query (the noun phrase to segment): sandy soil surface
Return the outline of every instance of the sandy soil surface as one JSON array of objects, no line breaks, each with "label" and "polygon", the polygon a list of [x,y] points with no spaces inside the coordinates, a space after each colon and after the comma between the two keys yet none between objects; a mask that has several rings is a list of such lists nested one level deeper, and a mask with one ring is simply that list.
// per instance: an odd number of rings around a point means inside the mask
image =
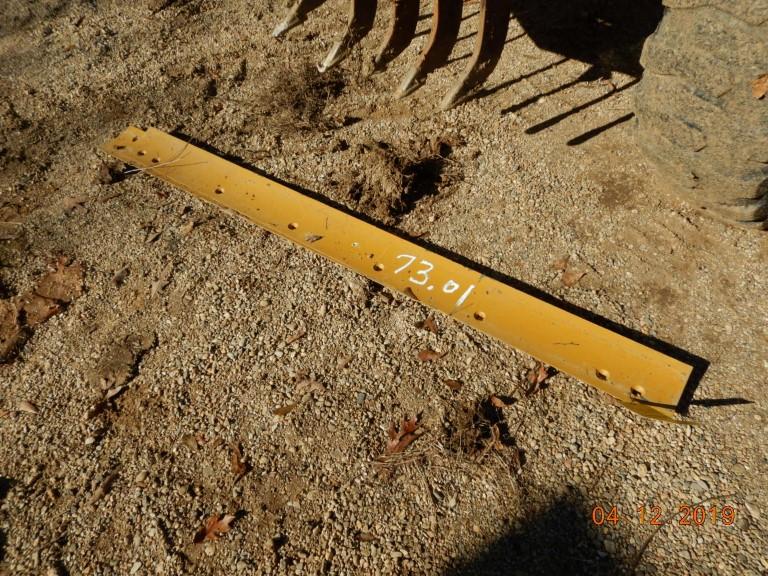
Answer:
[{"label": "sandy soil surface", "polygon": [[[4,4],[0,42],[0,322],[18,328],[16,354],[0,367],[0,574],[618,574],[763,574],[768,571],[766,489],[768,412],[765,407],[768,245],[764,235],[713,221],[667,191],[634,147],[632,120],[595,132],[632,111],[631,75],[591,74],[589,64],[538,48],[513,21],[504,57],[488,83],[491,93],[443,114],[434,106],[467,61],[477,23],[476,5],[469,4],[452,62],[407,100],[390,98],[420,43],[380,74],[366,77],[366,60],[383,36],[384,19],[338,70],[319,77],[313,68],[344,26],[343,1],[333,0],[280,42],[269,36],[284,7],[268,0],[99,2],[49,1]],[[711,362],[689,408],[696,427],[648,421],[612,404],[605,395],[561,373],[528,396],[526,377],[535,360],[437,313],[435,332],[419,327],[429,310],[144,174],[127,174],[98,147],[130,124],[179,132],[266,172],[631,329],[659,338]],[[391,424],[419,415],[421,435],[400,453],[382,460]],[[708,516],[701,526],[680,524],[679,508],[702,502]],[[217,514],[222,537],[193,542],[206,521]],[[596,526],[591,517],[597,506],[619,512],[618,521]],[[423,363],[417,352],[430,348],[446,355]],[[9,303],[24,300],[25,317],[14,317]],[[504,408],[489,409],[490,395],[509,399]],[[493,447],[493,426],[504,431],[504,442]],[[32,302],[31,294],[46,290],[51,299]]]}]

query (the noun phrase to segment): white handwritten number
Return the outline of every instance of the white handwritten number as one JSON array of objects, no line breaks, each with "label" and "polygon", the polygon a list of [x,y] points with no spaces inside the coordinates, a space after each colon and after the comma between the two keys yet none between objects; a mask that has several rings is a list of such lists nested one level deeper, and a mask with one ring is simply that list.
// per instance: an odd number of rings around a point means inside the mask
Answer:
[{"label": "white handwritten number", "polygon": [[423,270],[420,270],[415,273],[416,276],[421,276],[424,278],[421,280],[417,280],[413,278],[409,278],[410,282],[419,285],[425,285],[429,281],[429,277],[428,273],[434,268],[433,264],[424,260],[422,260],[418,263],[427,267]]},{"label": "white handwritten number", "polygon": [[401,254],[396,257],[398,259],[404,258],[409,260],[408,262],[399,268],[394,271],[395,274],[398,274],[409,266],[416,260],[416,256],[409,255],[405,254]]},{"label": "white handwritten number", "polygon": [[456,304],[457,307],[462,305],[472,291],[475,287],[475,285],[471,284],[468,288],[457,301]]},{"label": "white handwritten number", "polygon": [[459,284],[452,280],[448,280],[443,287],[443,292],[447,294],[451,294],[455,292],[460,288]]}]

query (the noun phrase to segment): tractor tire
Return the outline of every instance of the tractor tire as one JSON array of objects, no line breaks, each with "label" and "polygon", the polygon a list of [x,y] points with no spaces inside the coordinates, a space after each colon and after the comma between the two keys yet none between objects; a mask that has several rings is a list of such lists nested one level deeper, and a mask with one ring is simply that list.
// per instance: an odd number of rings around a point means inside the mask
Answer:
[{"label": "tractor tire", "polygon": [[768,96],[761,94],[759,79],[768,73],[768,0],[664,0],[665,14],[657,29],[646,41],[642,54],[643,77],[635,93],[638,134],[638,144],[663,177],[687,200],[698,208],[747,226],[768,229]]}]

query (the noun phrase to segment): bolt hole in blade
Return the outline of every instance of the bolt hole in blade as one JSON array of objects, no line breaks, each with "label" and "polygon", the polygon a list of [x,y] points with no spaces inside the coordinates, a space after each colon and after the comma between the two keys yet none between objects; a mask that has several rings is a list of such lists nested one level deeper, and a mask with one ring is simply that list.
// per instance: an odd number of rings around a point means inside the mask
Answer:
[{"label": "bolt hole in blade", "polygon": [[480,21],[480,28],[469,67],[463,76],[441,102],[441,109],[447,110],[469,98],[474,92],[488,77],[496,67],[503,51],[508,30],[511,8],[509,0],[481,0]]},{"label": "bolt hole in blade", "polygon": [[373,27],[377,5],[377,0],[349,0],[349,18],[347,28],[341,39],[336,43],[318,68],[321,73],[326,71],[340,62],[348,55],[351,50]]},{"label": "bolt hole in blade", "polygon": [[326,0],[298,0],[289,11],[285,18],[276,26],[272,33],[273,37],[278,38],[291,29],[305,21],[308,13],[323,4]]},{"label": "bolt hole in blade", "polygon": [[427,75],[446,63],[458,36],[462,12],[462,0],[434,0],[433,7],[433,13],[430,36],[426,47],[421,53],[415,65],[408,73],[396,92],[396,97],[404,97],[410,94],[423,84]]},{"label": "bolt hole in blade", "polygon": [[409,46],[415,35],[419,14],[419,0],[390,0],[392,8],[389,28],[385,39],[373,60],[373,70],[378,71],[384,69],[386,65],[397,57]]}]

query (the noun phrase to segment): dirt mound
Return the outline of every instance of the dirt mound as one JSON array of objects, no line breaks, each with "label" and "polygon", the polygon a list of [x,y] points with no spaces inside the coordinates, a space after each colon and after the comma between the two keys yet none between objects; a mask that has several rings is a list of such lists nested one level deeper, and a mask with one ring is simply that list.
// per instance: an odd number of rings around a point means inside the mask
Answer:
[{"label": "dirt mound", "polygon": [[356,152],[361,159],[363,169],[352,172],[344,184],[347,188],[349,197],[354,201],[357,209],[379,221],[394,224],[411,211],[425,198],[436,196],[449,185],[463,178],[460,166],[453,163],[451,157],[456,143],[438,138],[430,141],[412,142],[398,146],[372,140],[359,145]]},{"label": "dirt mound", "polygon": [[255,112],[266,118],[278,129],[291,131],[324,129],[331,125],[330,120],[323,115],[329,100],[338,97],[346,86],[340,70],[334,69],[321,75],[315,66],[308,62],[302,62],[298,64],[286,63],[276,68],[270,68],[270,73],[265,75],[266,80],[253,102]]}]

